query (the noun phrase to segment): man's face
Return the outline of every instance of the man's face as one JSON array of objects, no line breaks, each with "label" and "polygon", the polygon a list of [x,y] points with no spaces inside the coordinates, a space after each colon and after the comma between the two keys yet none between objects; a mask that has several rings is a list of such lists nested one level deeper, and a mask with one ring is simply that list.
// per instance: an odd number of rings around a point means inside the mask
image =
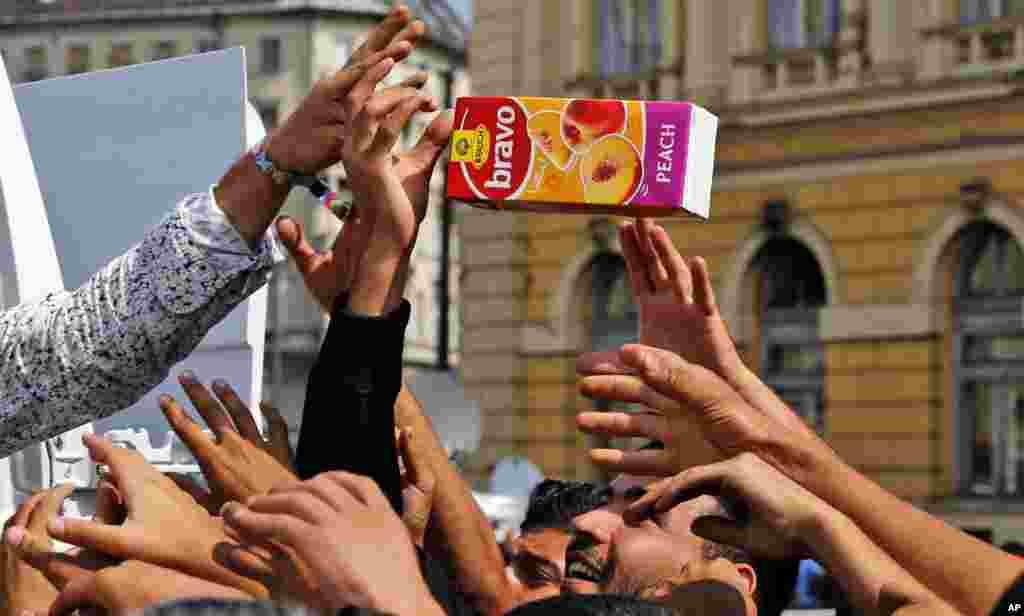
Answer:
[{"label": "man's face", "polygon": [[[704,540],[691,532],[693,521],[704,515],[725,515],[725,511],[714,496],[702,496],[683,503],[666,512],[637,525],[626,526],[621,513],[644,492],[644,487],[657,479],[648,477],[621,476],[612,483],[612,496],[606,506],[576,517],[574,523],[577,532],[567,550],[566,561],[565,588],[582,593],[607,592],[634,592],[668,581],[680,582],[712,577],[712,572],[702,555]],[[722,562],[714,567],[720,569]]]},{"label": "man's face", "polygon": [[511,546],[511,556],[508,574],[513,582],[520,590],[523,603],[542,599],[560,594],[564,575],[566,551],[573,534],[565,530],[552,528],[529,532],[514,539]]}]

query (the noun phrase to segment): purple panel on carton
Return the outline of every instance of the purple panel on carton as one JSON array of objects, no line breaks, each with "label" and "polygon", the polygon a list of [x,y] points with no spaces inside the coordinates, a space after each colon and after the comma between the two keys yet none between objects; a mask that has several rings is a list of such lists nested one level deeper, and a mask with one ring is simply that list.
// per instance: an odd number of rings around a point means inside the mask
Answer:
[{"label": "purple panel on carton", "polygon": [[656,205],[680,207],[684,186],[692,108],[689,103],[667,102],[645,102],[645,119],[644,176],[643,183],[630,203],[640,205]]}]

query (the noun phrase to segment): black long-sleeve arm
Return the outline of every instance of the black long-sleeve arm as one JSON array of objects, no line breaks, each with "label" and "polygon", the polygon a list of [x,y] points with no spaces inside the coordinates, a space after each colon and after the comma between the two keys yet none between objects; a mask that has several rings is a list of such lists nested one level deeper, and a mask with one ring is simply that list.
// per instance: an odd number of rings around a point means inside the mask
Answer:
[{"label": "black long-sleeve arm", "polygon": [[308,479],[322,472],[340,470],[366,476],[376,481],[397,512],[402,513],[400,474],[394,432],[394,406],[401,388],[404,337],[411,310],[410,304],[404,300],[398,309],[381,317],[370,317],[353,314],[347,310],[347,296],[338,297],[319,356],[309,377],[296,456],[296,468],[301,479]]}]

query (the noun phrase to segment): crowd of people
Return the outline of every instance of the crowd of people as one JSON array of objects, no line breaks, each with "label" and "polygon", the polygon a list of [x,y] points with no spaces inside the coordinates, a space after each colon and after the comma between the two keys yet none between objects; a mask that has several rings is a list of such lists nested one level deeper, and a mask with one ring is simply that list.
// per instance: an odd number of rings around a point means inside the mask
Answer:
[{"label": "crowd of people", "polygon": [[[269,426],[265,437],[231,385],[186,373],[178,376],[185,395],[213,434],[211,438],[177,399],[163,395],[160,409],[203,470],[204,483],[162,474],[139,454],[93,434],[83,441],[100,469],[96,515],[91,521],[60,516],[70,485],[37,492],[5,524],[2,549],[2,606],[8,616],[81,613],[253,616],[355,610],[404,616],[529,614],[769,616],[786,607],[797,562],[810,557],[825,567],[859,614],[985,615],[1012,612],[1024,599],[1024,561],[984,543],[894,496],[846,464],[741,361],[717,307],[706,262],[681,256],[663,228],[646,219],[622,225],[619,234],[641,320],[638,343],[578,358],[579,390],[589,398],[632,403],[644,412],[581,412],[576,423],[586,434],[645,438],[649,444],[636,450],[593,449],[590,461],[617,476],[607,485],[548,479],[534,489],[519,537],[501,546],[422,408],[402,382],[402,349],[411,306],[402,297],[409,258],[427,208],[429,179],[453,129],[450,115],[439,113],[413,150],[392,153],[403,128],[416,113],[437,111],[437,102],[422,93],[423,74],[386,88],[379,84],[424,34],[424,26],[399,6],[371,31],[346,67],[317,85],[294,114],[256,150],[241,157],[212,190],[186,199],[134,247],[76,290],[47,296],[0,314],[0,456],[119,410],[159,383],[234,306],[263,285],[284,244],[331,323],[309,380],[297,450],[290,451],[286,424],[271,406],[260,406]],[[330,251],[315,252],[295,221],[277,215],[294,182],[343,162],[355,199],[354,210]]]}]

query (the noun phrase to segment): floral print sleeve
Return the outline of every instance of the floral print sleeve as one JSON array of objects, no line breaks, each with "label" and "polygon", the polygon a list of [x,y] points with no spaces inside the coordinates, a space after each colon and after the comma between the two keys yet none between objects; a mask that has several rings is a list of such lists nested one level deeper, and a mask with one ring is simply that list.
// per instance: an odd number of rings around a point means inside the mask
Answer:
[{"label": "floral print sleeve", "polygon": [[256,250],[252,250],[215,203],[212,190],[186,198],[134,247],[105,266],[77,290],[55,293],[0,314],[0,459],[31,444],[128,407],[165,379],[172,367],[192,352],[206,333],[240,303],[268,281],[273,265],[284,258],[269,230]]}]

